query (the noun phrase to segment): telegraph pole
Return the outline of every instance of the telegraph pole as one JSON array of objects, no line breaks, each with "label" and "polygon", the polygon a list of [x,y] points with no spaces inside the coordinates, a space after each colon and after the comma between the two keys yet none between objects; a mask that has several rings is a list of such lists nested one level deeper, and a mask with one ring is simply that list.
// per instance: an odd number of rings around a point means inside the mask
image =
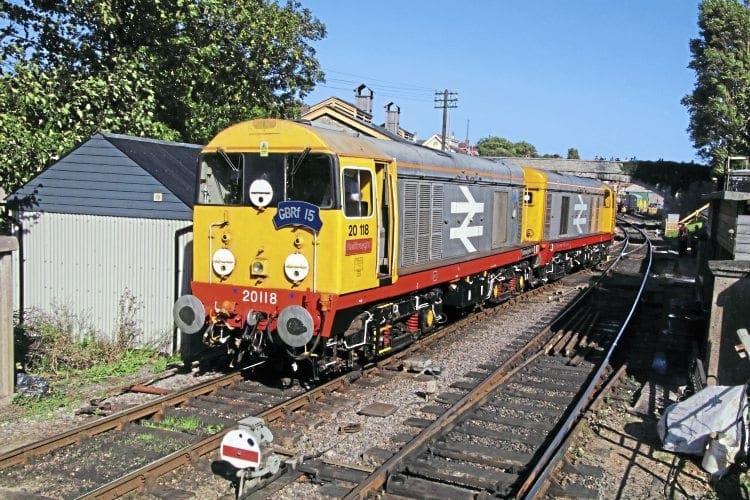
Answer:
[{"label": "telegraph pole", "polygon": [[457,108],[457,92],[452,92],[446,89],[443,92],[437,91],[435,93],[435,110],[442,107],[443,111],[442,132],[442,143],[441,148],[444,152],[446,148],[447,120],[448,109],[453,109]]}]

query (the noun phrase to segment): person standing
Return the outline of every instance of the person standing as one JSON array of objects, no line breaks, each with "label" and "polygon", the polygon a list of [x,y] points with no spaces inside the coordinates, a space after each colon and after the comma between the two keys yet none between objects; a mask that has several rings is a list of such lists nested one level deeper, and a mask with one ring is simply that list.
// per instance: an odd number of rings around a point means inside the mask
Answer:
[{"label": "person standing", "polygon": [[686,256],[688,247],[689,237],[689,231],[687,227],[681,222],[678,227],[678,240],[679,256]]}]

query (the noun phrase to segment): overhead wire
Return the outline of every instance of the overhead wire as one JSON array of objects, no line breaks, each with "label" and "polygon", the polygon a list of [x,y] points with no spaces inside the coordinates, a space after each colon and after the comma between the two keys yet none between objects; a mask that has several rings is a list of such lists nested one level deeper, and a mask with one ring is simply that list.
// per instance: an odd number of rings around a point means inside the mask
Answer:
[{"label": "overhead wire", "polygon": [[[323,68],[323,71],[327,74],[347,76],[357,78],[353,79],[332,77],[327,79],[325,83],[318,84],[318,87],[344,91],[348,90],[352,91],[359,85],[363,83],[377,95],[394,98],[401,100],[421,102],[432,102],[435,90],[429,88],[360,75]],[[349,87],[344,87],[344,85],[349,85]]]},{"label": "overhead wire", "polygon": [[[319,89],[326,89],[336,92],[353,92],[363,83],[379,98],[393,99],[397,104],[406,101],[434,105],[437,93],[442,94],[442,90],[400,82],[334,70],[329,68],[321,68],[327,77],[325,83],[319,83],[315,86]],[[450,132],[453,126],[453,115],[449,112],[448,119],[447,136],[453,137],[454,133]]]},{"label": "overhead wire", "polygon": [[395,82],[381,79],[369,76],[358,75],[353,73],[342,72],[334,70],[328,69],[323,68],[323,72],[356,77],[358,79],[365,79],[365,81],[382,83],[386,86],[390,86],[398,88],[407,89],[418,90],[431,92],[435,89],[413,85],[405,84],[401,82]]}]

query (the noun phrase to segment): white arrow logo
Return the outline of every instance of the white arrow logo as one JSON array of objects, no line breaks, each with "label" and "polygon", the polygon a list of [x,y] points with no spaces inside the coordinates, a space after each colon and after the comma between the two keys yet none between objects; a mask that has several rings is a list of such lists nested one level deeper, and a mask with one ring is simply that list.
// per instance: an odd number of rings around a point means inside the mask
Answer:
[{"label": "white arrow logo", "polygon": [[470,237],[481,236],[483,233],[483,226],[470,226],[474,216],[483,213],[484,203],[480,203],[476,202],[467,186],[460,186],[460,189],[467,201],[465,202],[451,202],[451,214],[460,214],[465,213],[466,215],[459,227],[450,229],[450,239],[459,239],[464,246],[467,252],[476,252],[476,249],[469,239]]},{"label": "white arrow logo", "polygon": [[573,225],[577,228],[579,234],[583,233],[581,225],[587,223],[587,219],[585,216],[587,209],[587,204],[585,204],[580,194],[578,194],[578,198],[579,202],[574,205],[574,210],[577,212],[573,221]]}]

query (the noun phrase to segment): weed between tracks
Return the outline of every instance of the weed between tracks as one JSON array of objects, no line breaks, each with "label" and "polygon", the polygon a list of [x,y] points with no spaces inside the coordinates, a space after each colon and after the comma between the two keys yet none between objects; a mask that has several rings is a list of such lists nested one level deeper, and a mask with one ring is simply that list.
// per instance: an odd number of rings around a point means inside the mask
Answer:
[{"label": "weed between tracks", "polygon": [[173,431],[195,433],[201,432],[211,434],[218,432],[224,427],[220,425],[215,425],[201,426],[202,422],[198,418],[190,416],[184,417],[166,416],[158,421],[146,421],[142,422],[143,427],[148,427]]}]

